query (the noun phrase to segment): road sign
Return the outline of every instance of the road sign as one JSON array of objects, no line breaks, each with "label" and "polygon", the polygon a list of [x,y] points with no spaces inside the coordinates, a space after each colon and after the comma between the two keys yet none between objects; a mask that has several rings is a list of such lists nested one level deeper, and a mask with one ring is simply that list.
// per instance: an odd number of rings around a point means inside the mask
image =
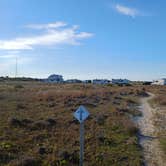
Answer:
[{"label": "road sign", "polygon": [[86,120],[90,113],[88,111],[84,106],[80,106],[76,111],[74,114],[74,116],[80,123],[80,161],[79,166],[83,166],[84,154],[84,121]]},{"label": "road sign", "polygon": [[85,120],[86,120],[89,115],[89,114],[88,110],[83,106],[80,106],[76,111],[74,114],[74,117],[81,123]]}]

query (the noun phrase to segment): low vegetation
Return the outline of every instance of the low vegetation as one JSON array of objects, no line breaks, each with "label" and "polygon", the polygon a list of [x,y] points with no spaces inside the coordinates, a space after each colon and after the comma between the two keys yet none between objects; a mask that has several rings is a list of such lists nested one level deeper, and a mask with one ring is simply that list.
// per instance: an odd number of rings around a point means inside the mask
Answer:
[{"label": "low vegetation", "polygon": [[157,135],[159,139],[160,145],[163,151],[165,156],[162,157],[165,158],[166,158],[166,126],[165,128],[166,124],[166,87],[164,86],[153,86],[148,90],[150,91],[155,94],[156,94],[155,98],[153,98],[150,102],[152,106],[152,107],[157,108],[155,113],[154,120],[155,125],[157,128]]},{"label": "low vegetation", "polygon": [[79,123],[73,117],[73,112],[77,109],[79,105],[83,105],[87,107],[90,113],[90,117],[86,120],[85,127],[85,166],[94,166],[98,165],[105,166],[111,165],[118,166],[139,166],[143,164],[143,159],[136,135],[138,130],[129,117],[141,114],[135,109],[138,104],[138,97],[146,95],[145,90],[140,86],[118,87],[120,86],[107,86],[76,84],[67,84],[55,85],[43,84],[35,82],[25,83],[10,83],[0,84],[0,165],[5,166],[59,166],[63,165],[70,166],[77,166],[79,162]]}]

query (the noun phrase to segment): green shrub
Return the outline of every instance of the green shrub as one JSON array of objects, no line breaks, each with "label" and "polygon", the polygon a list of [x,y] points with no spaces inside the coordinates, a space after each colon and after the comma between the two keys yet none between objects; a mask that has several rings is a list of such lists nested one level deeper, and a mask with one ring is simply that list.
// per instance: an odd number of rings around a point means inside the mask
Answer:
[{"label": "green shrub", "polygon": [[13,87],[16,89],[20,89],[24,88],[24,86],[19,84],[18,84]]},{"label": "green shrub", "polygon": [[166,138],[161,138],[160,141],[161,148],[162,148],[165,154],[166,154]]}]

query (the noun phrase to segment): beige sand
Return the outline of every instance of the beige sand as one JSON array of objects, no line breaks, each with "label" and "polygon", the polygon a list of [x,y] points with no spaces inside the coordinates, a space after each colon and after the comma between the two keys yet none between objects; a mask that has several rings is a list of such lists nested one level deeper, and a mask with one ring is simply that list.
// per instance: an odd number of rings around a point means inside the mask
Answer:
[{"label": "beige sand", "polygon": [[141,136],[140,137],[140,143],[143,148],[143,150],[145,161],[145,165],[150,166],[166,166],[166,163],[164,163],[162,155],[162,151],[160,150],[159,145],[158,139],[155,134],[157,129],[154,124],[154,114],[157,109],[153,109],[148,102],[150,100],[154,97],[154,94],[149,93],[150,97],[147,97],[141,98],[141,103],[140,110],[142,113],[144,115],[137,120],[140,131]]}]

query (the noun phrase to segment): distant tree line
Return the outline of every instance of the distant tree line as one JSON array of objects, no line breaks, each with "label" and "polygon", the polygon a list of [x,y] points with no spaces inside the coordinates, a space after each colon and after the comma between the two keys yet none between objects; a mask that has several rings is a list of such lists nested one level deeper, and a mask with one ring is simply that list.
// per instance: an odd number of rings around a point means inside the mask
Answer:
[{"label": "distant tree line", "polygon": [[27,77],[15,77],[17,78],[13,77],[9,77],[8,76],[4,77],[0,77],[0,80],[1,82],[6,81],[40,81],[40,79]]}]

